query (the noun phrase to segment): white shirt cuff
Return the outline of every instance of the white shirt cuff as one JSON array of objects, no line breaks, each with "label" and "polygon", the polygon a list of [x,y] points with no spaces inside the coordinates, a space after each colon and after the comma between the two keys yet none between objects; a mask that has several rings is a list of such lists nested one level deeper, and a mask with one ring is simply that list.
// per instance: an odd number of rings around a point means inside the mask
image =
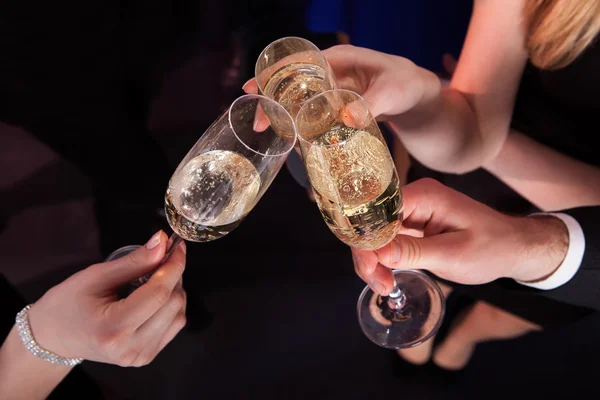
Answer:
[{"label": "white shirt cuff", "polygon": [[559,267],[548,277],[542,281],[532,283],[516,281],[523,285],[542,290],[550,290],[561,286],[568,282],[578,271],[582,261],[585,250],[585,239],[583,231],[580,225],[574,218],[567,214],[561,213],[537,213],[536,215],[550,215],[560,219],[564,222],[568,230],[569,238],[569,246],[565,258]]}]

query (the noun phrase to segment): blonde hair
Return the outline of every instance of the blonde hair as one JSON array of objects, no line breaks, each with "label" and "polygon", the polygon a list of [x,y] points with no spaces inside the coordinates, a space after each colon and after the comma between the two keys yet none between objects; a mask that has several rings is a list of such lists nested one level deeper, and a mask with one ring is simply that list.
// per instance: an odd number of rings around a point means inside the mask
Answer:
[{"label": "blonde hair", "polygon": [[550,70],[562,68],[570,64],[593,42],[600,30],[600,0],[526,0],[524,8],[524,20],[526,28],[526,44],[532,63],[539,68]]}]

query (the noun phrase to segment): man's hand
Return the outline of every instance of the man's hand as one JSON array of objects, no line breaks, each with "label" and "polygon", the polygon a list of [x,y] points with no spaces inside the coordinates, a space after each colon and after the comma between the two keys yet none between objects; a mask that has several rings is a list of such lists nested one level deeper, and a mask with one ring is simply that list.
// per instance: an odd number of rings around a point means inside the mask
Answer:
[{"label": "man's hand", "polygon": [[352,250],[358,275],[380,294],[388,294],[392,288],[392,275],[390,269],[425,269],[444,279],[464,284],[482,284],[504,277],[525,281],[540,280],[552,274],[564,259],[568,248],[568,231],[563,222],[551,216],[525,217],[519,218],[502,214],[482,204],[431,179],[423,179],[403,187],[404,205],[404,219],[402,231],[391,243],[376,251]]}]

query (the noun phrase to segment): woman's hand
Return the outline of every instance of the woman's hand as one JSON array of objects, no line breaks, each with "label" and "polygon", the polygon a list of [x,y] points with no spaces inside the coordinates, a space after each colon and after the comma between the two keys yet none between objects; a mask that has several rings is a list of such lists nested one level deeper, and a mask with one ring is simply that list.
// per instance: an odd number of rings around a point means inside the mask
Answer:
[{"label": "woman's hand", "polygon": [[29,317],[32,333],[40,346],[63,357],[77,358],[125,366],[142,366],[151,362],[185,325],[186,294],[182,286],[182,274],[185,268],[185,244],[181,244],[170,257],[152,276],[146,284],[138,288],[125,299],[119,299],[116,293],[117,288],[154,270],[163,259],[168,239],[165,233],[161,231],[154,235],[146,245],[124,257],[113,261],[93,265],[75,274],[51,289],[31,307]]},{"label": "woman's hand", "polygon": [[362,95],[368,104],[371,114],[379,120],[388,120],[403,114],[417,112],[430,103],[439,95],[441,88],[440,80],[432,73],[415,65],[412,61],[405,58],[351,45],[339,45],[322,51],[331,66],[337,83],[340,88],[352,90]]},{"label": "woman's hand", "polygon": [[[363,96],[367,102],[372,115],[382,121],[418,108],[423,104],[437,96],[441,87],[439,80],[434,74],[417,66],[409,60],[404,58],[350,45],[338,45],[323,51],[324,54],[332,69],[337,85],[341,88],[355,91]],[[257,80],[253,78],[244,84],[243,89],[246,93],[253,94],[258,93]]]}]

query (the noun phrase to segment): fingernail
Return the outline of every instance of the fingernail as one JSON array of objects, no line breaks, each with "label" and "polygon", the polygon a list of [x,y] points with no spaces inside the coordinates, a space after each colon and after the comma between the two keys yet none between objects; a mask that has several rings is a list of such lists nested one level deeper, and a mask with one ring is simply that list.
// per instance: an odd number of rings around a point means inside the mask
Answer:
[{"label": "fingernail", "polygon": [[160,244],[161,238],[161,232],[163,231],[159,231],[153,235],[147,243],[146,246],[148,250],[151,250],[155,248]]},{"label": "fingernail", "polygon": [[251,79],[247,81],[246,81],[242,87],[242,89],[243,91],[248,84],[249,84],[252,79]]},{"label": "fingernail", "polygon": [[388,260],[392,263],[396,263],[400,261],[401,254],[400,247],[400,246],[396,239],[393,239],[391,243],[390,254],[390,260]]},{"label": "fingernail", "polygon": [[377,292],[378,294],[383,295],[385,294],[385,286],[380,282],[376,280],[371,280],[369,284],[373,291]]},{"label": "fingernail", "polygon": [[182,241],[180,244],[180,246],[184,254],[188,253],[187,252],[187,246],[185,241]]},{"label": "fingernail", "polygon": [[255,117],[255,119],[253,123],[253,130],[255,131],[257,130],[258,122],[259,124],[259,119]]}]

